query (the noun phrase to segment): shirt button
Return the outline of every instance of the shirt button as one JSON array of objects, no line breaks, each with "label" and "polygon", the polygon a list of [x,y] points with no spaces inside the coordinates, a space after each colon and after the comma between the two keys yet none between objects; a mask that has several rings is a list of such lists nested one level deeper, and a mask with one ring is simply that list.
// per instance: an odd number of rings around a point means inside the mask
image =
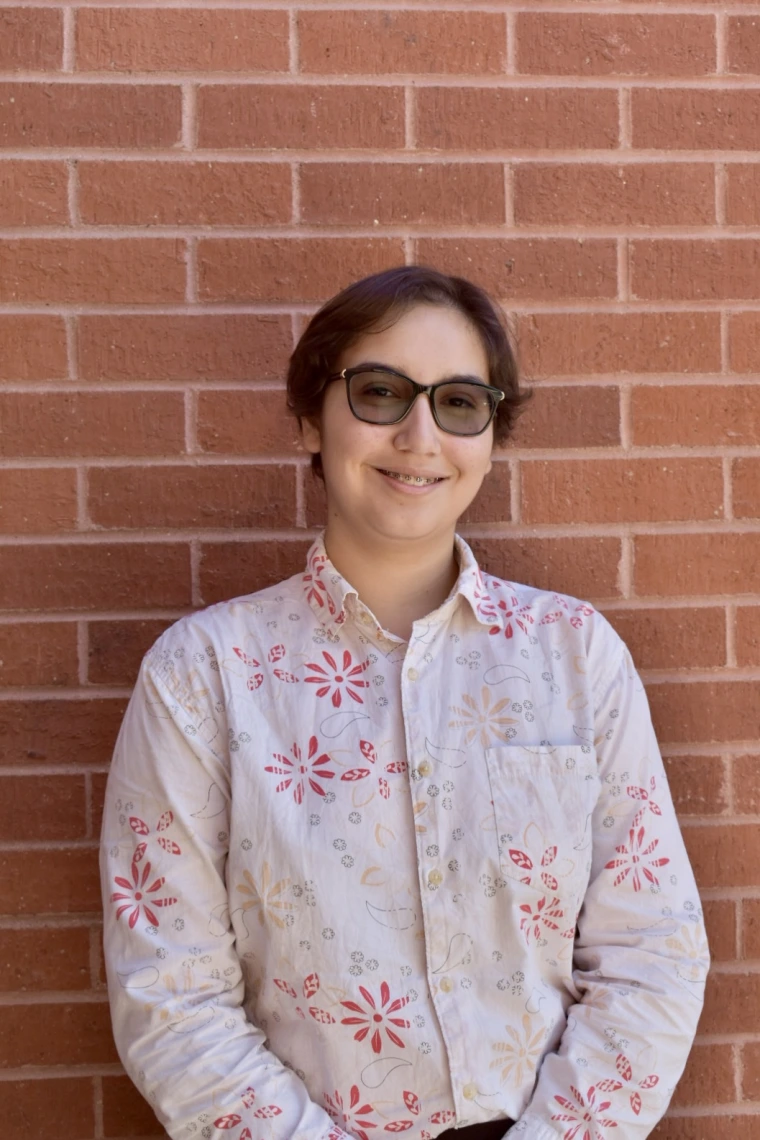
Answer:
[{"label": "shirt button", "polygon": [[463,1087],[463,1097],[468,1100],[474,1100],[478,1094],[478,1088],[476,1084],[472,1083],[469,1083]]},{"label": "shirt button", "polygon": [[439,987],[444,993],[450,993],[453,988],[453,982],[451,978],[447,977],[444,977],[440,980]]},{"label": "shirt button", "polygon": [[427,760],[423,760],[418,766],[418,771],[421,777],[427,777],[431,774],[432,768],[431,764]]},{"label": "shirt button", "polygon": [[437,887],[443,882],[443,875],[438,869],[432,869],[428,875],[428,882],[432,887]]},{"label": "shirt button", "polygon": [[418,671],[414,667],[410,667],[407,671],[407,677],[409,680],[414,682],[418,679],[419,675]]}]

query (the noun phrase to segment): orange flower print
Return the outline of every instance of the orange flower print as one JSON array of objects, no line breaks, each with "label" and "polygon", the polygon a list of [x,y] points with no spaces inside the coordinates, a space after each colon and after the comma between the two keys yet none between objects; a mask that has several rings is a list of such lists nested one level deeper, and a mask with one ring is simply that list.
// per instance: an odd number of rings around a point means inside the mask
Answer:
[{"label": "orange flower print", "polygon": [[552,1115],[552,1119],[562,1122],[570,1122],[563,1135],[563,1140],[606,1140],[601,1128],[617,1128],[617,1121],[598,1116],[610,1108],[611,1101],[598,1099],[599,1091],[609,1091],[605,1086],[615,1089],[622,1087],[618,1081],[603,1081],[588,1089],[585,1096],[575,1087],[569,1087],[573,1100],[556,1094],[555,1099],[565,1112]]},{"label": "orange flower print", "polygon": [[369,1104],[360,1104],[361,1095],[358,1085],[353,1085],[350,1090],[348,1107],[345,1106],[344,1099],[337,1090],[332,1095],[324,1094],[324,1102],[326,1110],[335,1123],[341,1128],[361,1140],[369,1140],[366,1129],[375,1129],[378,1124],[366,1118],[372,1114],[374,1108]]},{"label": "orange flower print", "polygon": [[274,790],[279,793],[293,787],[293,796],[295,803],[300,805],[303,801],[306,780],[314,793],[325,797],[326,791],[315,777],[325,780],[334,778],[334,772],[323,767],[331,761],[326,753],[316,756],[318,749],[318,740],[316,736],[312,736],[309,741],[307,763],[303,762],[302,752],[297,743],[293,744],[293,758],[274,752],[273,757],[280,762],[280,766],[270,765],[265,767],[265,771],[284,777]]},{"label": "orange flower print", "polygon": [[366,1003],[364,1007],[353,1001],[341,1001],[344,1007],[359,1016],[343,1018],[341,1024],[359,1026],[354,1036],[355,1041],[363,1041],[372,1031],[371,1044],[373,1052],[379,1054],[382,1050],[383,1043],[381,1028],[393,1044],[400,1048],[405,1048],[405,1044],[395,1030],[391,1029],[391,1025],[401,1028],[409,1028],[410,1022],[406,1019],[388,1016],[403,1008],[409,1002],[407,997],[398,998],[391,1002],[389,985],[385,981],[381,983],[379,1007],[368,989],[359,985],[359,990]]},{"label": "orange flower print", "polygon": [[522,1033],[509,1024],[504,1025],[509,1041],[501,1041],[492,1045],[492,1050],[499,1055],[490,1063],[490,1069],[500,1069],[502,1080],[519,1087],[534,1073],[541,1055],[541,1048],[546,1035],[546,1030],[542,1023],[535,1029],[531,1015],[525,1012],[522,1017]]},{"label": "orange flower print", "polygon": [[140,873],[137,861],[133,859],[131,866],[132,882],[122,876],[115,876],[114,882],[124,890],[112,894],[111,901],[123,903],[116,910],[116,919],[126,912],[130,912],[128,922],[130,929],[134,929],[143,908],[146,917],[153,926],[159,926],[159,920],[152,907],[158,908],[173,905],[178,901],[176,897],[154,898],[149,897],[160,891],[165,882],[164,876],[157,878],[147,887],[151,872],[151,862],[146,862]]},{"label": "orange flower print", "polygon": [[531,936],[537,940],[542,937],[545,930],[557,931],[560,926],[556,920],[563,918],[564,912],[559,906],[559,899],[555,896],[548,904],[546,897],[541,897],[535,905],[526,903],[520,905],[520,910],[524,913],[519,924],[529,943]]},{"label": "orange flower print", "polygon": [[344,650],[340,668],[333,656],[326,651],[321,652],[326,666],[315,663],[307,663],[306,667],[317,675],[304,677],[305,682],[319,685],[317,696],[322,697],[331,693],[331,702],[335,708],[340,708],[344,691],[355,703],[364,704],[363,699],[357,690],[367,688],[370,683],[360,676],[369,667],[369,660],[353,666],[351,652]]},{"label": "orange flower print", "polygon": [[646,847],[642,847],[645,837],[645,827],[631,827],[629,834],[629,843],[615,846],[619,857],[605,864],[605,869],[621,869],[613,881],[614,886],[621,885],[630,874],[634,891],[641,891],[641,874],[652,885],[659,887],[659,881],[652,868],[658,868],[667,865],[670,861],[668,857],[650,858],[660,844],[658,839],[652,840]]},{"label": "orange flower print", "polygon": [[514,730],[510,731],[508,726],[518,723],[516,718],[502,715],[512,702],[510,698],[503,698],[491,705],[492,695],[488,687],[484,685],[481,691],[480,706],[475,698],[465,693],[461,698],[464,707],[452,706],[450,710],[462,719],[449,721],[449,727],[466,728],[465,740],[469,745],[479,734],[480,742],[485,749],[495,740],[508,741],[514,734]]}]

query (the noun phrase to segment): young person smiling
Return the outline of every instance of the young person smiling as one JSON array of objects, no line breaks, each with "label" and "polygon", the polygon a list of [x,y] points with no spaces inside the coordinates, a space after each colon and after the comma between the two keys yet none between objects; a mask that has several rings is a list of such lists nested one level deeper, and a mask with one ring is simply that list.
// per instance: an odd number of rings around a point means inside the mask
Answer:
[{"label": "young person smiling", "polygon": [[604,619],[584,602],[493,578],[454,531],[490,470],[494,439],[504,440],[524,399],[503,321],[490,299],[474,285],[418,266],[377,274],[347,288],[315,314],[290,360],[287,396],[327,496],[327,521],[301,575],[181,620],[147,655],[121,732],[108,785],[102,847],[106,957],[116,1039],[124,1064],[172,1136],[249,1140],[338,1140],[404,1132],[414,1139],[498,1140],[508,1132],[522,1140],[644,1140],[662,1115],[687,1057],[700,1011],[708,958],[699,899],[677,825],[644,694],[626,649]]}]

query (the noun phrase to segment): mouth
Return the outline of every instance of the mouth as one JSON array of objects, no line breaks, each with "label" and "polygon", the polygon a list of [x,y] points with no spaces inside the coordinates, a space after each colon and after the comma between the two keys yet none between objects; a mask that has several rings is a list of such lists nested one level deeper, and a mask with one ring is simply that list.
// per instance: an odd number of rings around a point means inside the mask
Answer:
[{"label": "mouth", "polygon": [[378,468],[380,473],[391,479],[407,485],[420,486],[434,485],[443,481],[444,477],[414,475],[398,472],[388,469],[384,469]]}]

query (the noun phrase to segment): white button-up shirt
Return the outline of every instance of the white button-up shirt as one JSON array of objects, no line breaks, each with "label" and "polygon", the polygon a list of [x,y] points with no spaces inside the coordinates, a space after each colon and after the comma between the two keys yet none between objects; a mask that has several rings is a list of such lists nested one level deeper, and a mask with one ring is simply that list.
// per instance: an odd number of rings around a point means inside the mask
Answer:
[{"label": "white button-up shirt", "polygon": [[643,1140],[664,1112],[694,1037],[708,964],[702,910],[671,802],[644,692],[625,647],[601,614],[574,599],[498,580],[480,571],[466,543],[456,540],[461,575],[445,604],[415,625],[408,644],[382,629],[316,542],[303,575],[183,619],[164,634],[147,656],[118,741],[108,787],[102,849],[106,955],[116,1040],[126,1068],[172,1137],[223,1140],[371,1140],[386,1131],[424,1140],[452,1127],[511,1117],[519,1140]]}]

